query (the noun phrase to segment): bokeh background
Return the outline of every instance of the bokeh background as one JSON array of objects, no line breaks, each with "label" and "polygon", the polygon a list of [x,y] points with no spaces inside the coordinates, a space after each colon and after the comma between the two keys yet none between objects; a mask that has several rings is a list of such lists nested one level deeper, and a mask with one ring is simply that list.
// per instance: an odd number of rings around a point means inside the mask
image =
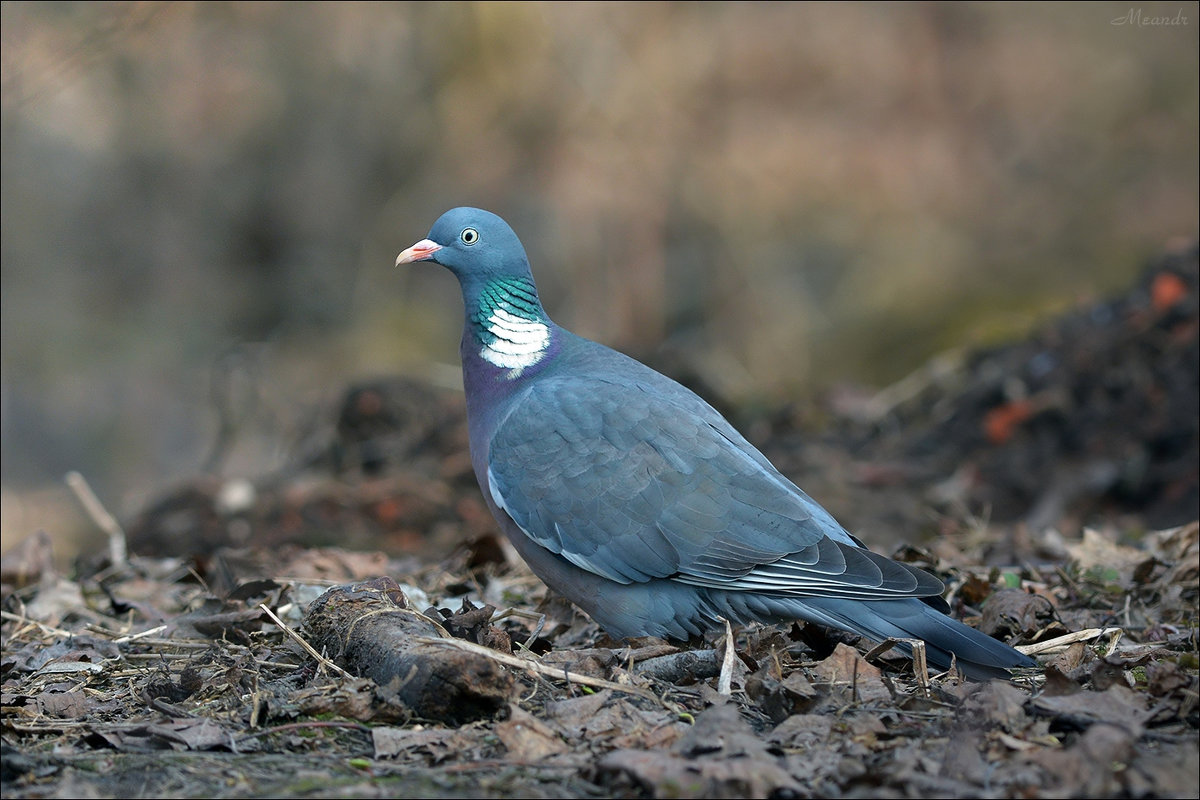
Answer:
[{"label": "bokeh background", "polygon": [[286,457],[306,427],[353,379],[400,372],[455,383],[461,305],[453,278],[434,267],[395,271],[392,260],[450,206],[479,204],[505,216],[526,242],[546,306],[560,323],[655,363],[671,363],[700,377],[727,405],[772,404],[816,395],[838,384],[888,385],[940,351],[1016,338],[1049,314],[1127,287],[1150,257],[1196,232],[1199,213],[1197,3],[816,4],[792,3],[2,3],[2,13],[2,368],[3,548],[40,527],[57,535],[90,527],[61,483],[65,472],[79,469],[114,513],[129,514],[174,482],[212,467],[219,421],[237,419],[238,445],[220,464],[225,473],[257,475]]}]

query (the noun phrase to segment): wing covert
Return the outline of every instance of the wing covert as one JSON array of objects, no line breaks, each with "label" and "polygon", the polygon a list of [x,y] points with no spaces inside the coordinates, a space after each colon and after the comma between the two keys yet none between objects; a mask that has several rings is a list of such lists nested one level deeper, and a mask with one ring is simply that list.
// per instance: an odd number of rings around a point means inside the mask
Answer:
[{"label": "wing covert", "polygon": [[[782,594],[869,597],[937,594],[943,588],[938,580],[860,548],[829,514],[780,474],[715,411],[689,393],[688,409],[639,382],[617,384],[599,377],[565,379],[545,378],[532,386],[497,429],[490,443],[487,478],[492,498],[530,538],[582,568],[623,584],[667,577],[694,585]],[[692,401],[699,401],[706,413],[698,414]]]}]

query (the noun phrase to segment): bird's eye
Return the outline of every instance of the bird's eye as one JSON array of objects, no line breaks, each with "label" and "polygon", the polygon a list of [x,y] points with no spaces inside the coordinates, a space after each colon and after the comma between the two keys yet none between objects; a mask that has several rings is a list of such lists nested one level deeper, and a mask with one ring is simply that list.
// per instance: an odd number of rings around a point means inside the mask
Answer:
[{"label": "bird's eye", "polygon": [[467,245],[474,245],[479,239],[479,233],[473,228],[466,228],[460,233],[460,238],[463,243]]}]

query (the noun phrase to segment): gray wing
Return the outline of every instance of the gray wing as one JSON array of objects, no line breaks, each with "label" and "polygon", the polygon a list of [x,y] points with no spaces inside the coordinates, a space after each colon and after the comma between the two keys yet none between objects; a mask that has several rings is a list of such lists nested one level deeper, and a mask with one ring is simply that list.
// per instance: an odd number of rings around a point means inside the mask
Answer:
[{"label": "gray wing", "polygon": [[623,584],[665,577],[693,585],[787,595],[874,598],[937,595],[943,589],[937,578],[861,549],[828,513],[778,472],[712,408],[674,381],[668,390],[639,381],[620,383],[597,377],[545,378],[535,383],[501,423],[492,438],[488,458],[488,489],[495,501],[531,539],[580,567]]}]

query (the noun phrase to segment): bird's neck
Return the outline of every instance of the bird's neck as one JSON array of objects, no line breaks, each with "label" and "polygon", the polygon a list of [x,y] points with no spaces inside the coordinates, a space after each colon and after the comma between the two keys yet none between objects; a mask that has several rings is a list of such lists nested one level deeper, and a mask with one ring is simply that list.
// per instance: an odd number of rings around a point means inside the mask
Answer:
[{"label": "bird's neck", "polygon": [[490,278],[474,293],[474,302],[468,301],[463,342],[463,358],[477,358],[499,372],[504,379],[511,380],[540,363],[550,355],[553,335],[551,323],[540,303],[532,280],[520,277]]}]

